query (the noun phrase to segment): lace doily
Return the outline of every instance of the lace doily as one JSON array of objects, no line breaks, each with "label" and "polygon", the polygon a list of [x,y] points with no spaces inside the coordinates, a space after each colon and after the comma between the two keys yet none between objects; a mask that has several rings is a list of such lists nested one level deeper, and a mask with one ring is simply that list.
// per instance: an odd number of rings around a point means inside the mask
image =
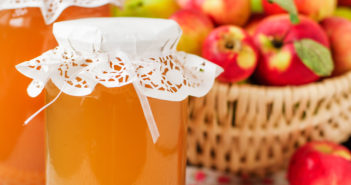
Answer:
[{"label": "lace doily", "polygon": [[33,97],[38,96],[44,88],[46,83],[50,80],[61,90],[67,94],[75,96],[83,96],[91,94],[97,84],[101,84],[109,88],[123,86],[135,82],[142,93],[149,97],[165,100],[174,101],[179,101],[184,100],[188,95],[200,97],[205,95],[209,91],[213,84],[215,78],[221,70],[214,64],[206,61],[199,57],[181,52],[177,52],[164,56],[160,56],[153,58],[146,58],[132,59],[126,53],[120,52],[113,54],[101,53],[81,54],[74,51],[58,47],[45,53],[41,56],[30,61],[17,65],[17,69],[23,74],[33,79],[28,89],[28,94]]},{"label": "lace doily", "polygon": [[60,15],[65,9],[71,6],[90,7],[96,7],[111,3],[117,6],[121,6],[124,2],[124,0],[0,0],[0,10],[5,9],[14,9],[19,8],[34,7],[38,7],[40,8],[43,15],[46,23],[49,24],[53,23]]},{"label": "lace doily", "polygon": [[181,101],[190,95],[200,97],[208,93],[214,83],[215,79],[223,70],[216,65],[200,57],[176,51],[177,44],[181,35],[181,30],[176,22],[170,20],[133,18],[95,18],[54,23],[54,34],[59,43],[58,47],[45,53],[39,57],[15,66],[20,72],[33,80],[27,89],[29,96],[36,97],[42,92],[47,82],[51,81],[64,93],[74,96],[86,96],[93,92],[96,85],[100,84],[108,88],[119,87],[129,84],[133,84],[139,97],[147,121],[155,142],[159,134],[148,102],[147,97],[171,101]]}]

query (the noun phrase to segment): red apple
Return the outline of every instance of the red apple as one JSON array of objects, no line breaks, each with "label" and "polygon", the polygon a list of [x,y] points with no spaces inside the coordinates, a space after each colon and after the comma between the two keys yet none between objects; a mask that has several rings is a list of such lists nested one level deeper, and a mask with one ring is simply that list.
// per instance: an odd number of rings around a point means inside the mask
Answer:
[{"label": "red apple", "polygon": [[[327,17],[332,16],[337,6],[337,0],[294,0],[295,3],[299,13],[307,16],[315,20],[319,21]],[[276,4],[272,4],[267,1],[269,0],[262,0],[263,8],[264,8],[264,12],[269,15],[286,13],[286,11],[285,11]]]},{"label": "red apple", "polygon": [[173,15],[172,14],[171,19],[175,20],[181,27],[183,31],[183,34],[180,41],[178,46],[178,50],[184,51],[190,53],[201,55],[202,47],[204,41],[208,35],[214,28],[214,26],[212,22],[207,16],[200,12],[189,10],[180,10]]},{"label": "red apple", "polygon": [[320,78],[317,74],[305,65],[298,55],[294,46],[294,42],[303,39],[311,39],[324,46],[329,47],[328,37],[321,27],[314,21],[306,17],[300,16],[300,24],[294,25],[290,22],[289,15],[276,15],[265,18],[259,25],[254,36],[255,43],[261,54],[261,58],[258,67],[256,76],[259,81],[264,84],[281,86],[286,85],[301,85],[316,81]]},{"label": "red apple", "polygon": [[242,28],[235,26],[222,26],[215,29],[206,39],[203,46],[203,57],[211,61],[224,68],[224,72],[219,76],[218,80],[225,82],[232,83],[242,81],[248,78],[254,71],[257,64],[258,58],[258,54],[256,49],[251,38]]},{"label": "red apple", "polygon": [[199,4],[200,6],[200,1],[198,0],[176,0],[176,1],[181,8],[184,9],[198,9],[200,8]]},{"label": "red apple", "polygon": [[278,14],[283,14],[287,12],[281,8],[278,4],[274,3],[270,3],[269,0],[262,0],[263,9],[265,14],[269,15]]},{"label": "red apple", "polygon": [[249,0],[177,0],[179,5],[184,9],[189,9],[202,11],[204,13],[214,20],[215,23],[220,25],[225,24],[232,24],[241,26],[245,24],[249,18],[251,13],[251,8]]},{"label": "red apple", "polygon": [[351,0],[338,0],[338,4],[342,6],[351,6]]},{"label": "red apple", "polygon": [[329,142],[313,142],[305,145],[296,151],[291,160],[288,171],[288,179],[291,185],[351,185],[351,155],[350,151],[346,148],[342,146]]},{"label": "red apple", "polygon": [[306,15],[315,20],[317,20],[319,21],[327,17],[332,16],[337,6],[337,0],[295,0],[299,13]]},{"label": "red apple", "polygon": [[264,18],[263,16],[259,15],[254,15],[256,16],[252,16],[252,18],[250,18],[249,22],[244,26],[246,27],[244,27],[246,31],[247,31],[249,35],[253,36],[256,31],[257,28],[260,23]]},{"label": "red apple", "polygon": [[327,18],[323,20],[321,24],[326,31],[329,37],[331,45],[334,61],[335,66],[334,75],[339,75],[349,71],[351,71],[351,50],[350,46],[351,40],[351,21],[348,20],[343,18],[335,17],[330,17],[332,18]]}]

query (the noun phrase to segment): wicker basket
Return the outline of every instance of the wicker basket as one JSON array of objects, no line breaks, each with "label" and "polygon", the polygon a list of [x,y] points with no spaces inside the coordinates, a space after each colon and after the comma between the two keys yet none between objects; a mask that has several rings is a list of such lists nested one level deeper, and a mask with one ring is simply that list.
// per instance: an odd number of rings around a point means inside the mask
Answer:
[{"label": "wicker basket", "polygon": [[311,140],[328,140],[336,142],[346,141],[351,132],[351,72],[343,76],[325,80],[317,83],[298,87],[268,87],[249,85],[232,85],[216,83],[213,89],[206,97],[198,99],[194,98],[190,100],[190,121],[188,129],[188,162],[193,165],[198,165],[210,168],[237,173],[264,175],[277,170],[285,166],[296,148]]}]

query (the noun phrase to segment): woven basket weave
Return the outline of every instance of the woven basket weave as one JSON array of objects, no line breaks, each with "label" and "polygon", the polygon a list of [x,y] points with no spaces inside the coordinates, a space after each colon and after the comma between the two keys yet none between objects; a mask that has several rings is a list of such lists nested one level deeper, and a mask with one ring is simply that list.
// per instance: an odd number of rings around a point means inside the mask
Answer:
[{"label": "woven basket weave", "polygon": [[237,173],[264,175],[280,169],[286,165],[296,148],[311,140],[327,140],[337,142],[341,142],[347,139],[351,133],[351,72],[343,76],[325,80],[317,83],[298,87],[269,87],[249,85],[232,85],[216,83],[210,93],[205,98],[191,98],[190,103],[190,121],[188,129],[188,162],[193,165],[198,165],[210,168]]}]

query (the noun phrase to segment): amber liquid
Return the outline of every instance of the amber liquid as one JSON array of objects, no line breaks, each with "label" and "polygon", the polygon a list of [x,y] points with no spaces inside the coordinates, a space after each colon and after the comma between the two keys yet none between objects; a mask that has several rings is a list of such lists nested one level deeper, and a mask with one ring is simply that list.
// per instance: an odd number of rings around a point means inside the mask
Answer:
[{"label": "amber liquid", "polygon": [[[39,115],[27,126],[23,125],[24,121],[46,103],[43,95],[35,99],[29,98],[26,93],[26,89],[31,80],[16,71],[15,65],[38,56],[43,52],[56,46],[56,42],[52,34],[52,25],[45,25],[45,24],[39,9],[35,8],[21,9],[0,11],[0,61],[1,65],[0,70],[0,168],[0,184],[13,185],[24,185],[28,184],[35,185],[45,184],[44,179],[44,115]],[[82,17],[105,16],[109,16],[109,7],[105,6],[98,8],[90,9],[84,8],[72,7],[64,11],[59,20],[64,20]]]},{"label": "amber liquid", "polygon": [[[93,94],[86,97],[75,97],[63,94],[47,111],[47,136],[48,152],[47,165],[48,185],[185,185],[185,151],[186,121],[186,101],[180,102],[172,102],[153,99],[149,99],[161,136],[156,144],[153,143],[144,116],[140,103],[132,85],[124,87],[109,89],[98,85]],[[52,84],[48,89],[47,101],[52,100],[59,92]]]}]

